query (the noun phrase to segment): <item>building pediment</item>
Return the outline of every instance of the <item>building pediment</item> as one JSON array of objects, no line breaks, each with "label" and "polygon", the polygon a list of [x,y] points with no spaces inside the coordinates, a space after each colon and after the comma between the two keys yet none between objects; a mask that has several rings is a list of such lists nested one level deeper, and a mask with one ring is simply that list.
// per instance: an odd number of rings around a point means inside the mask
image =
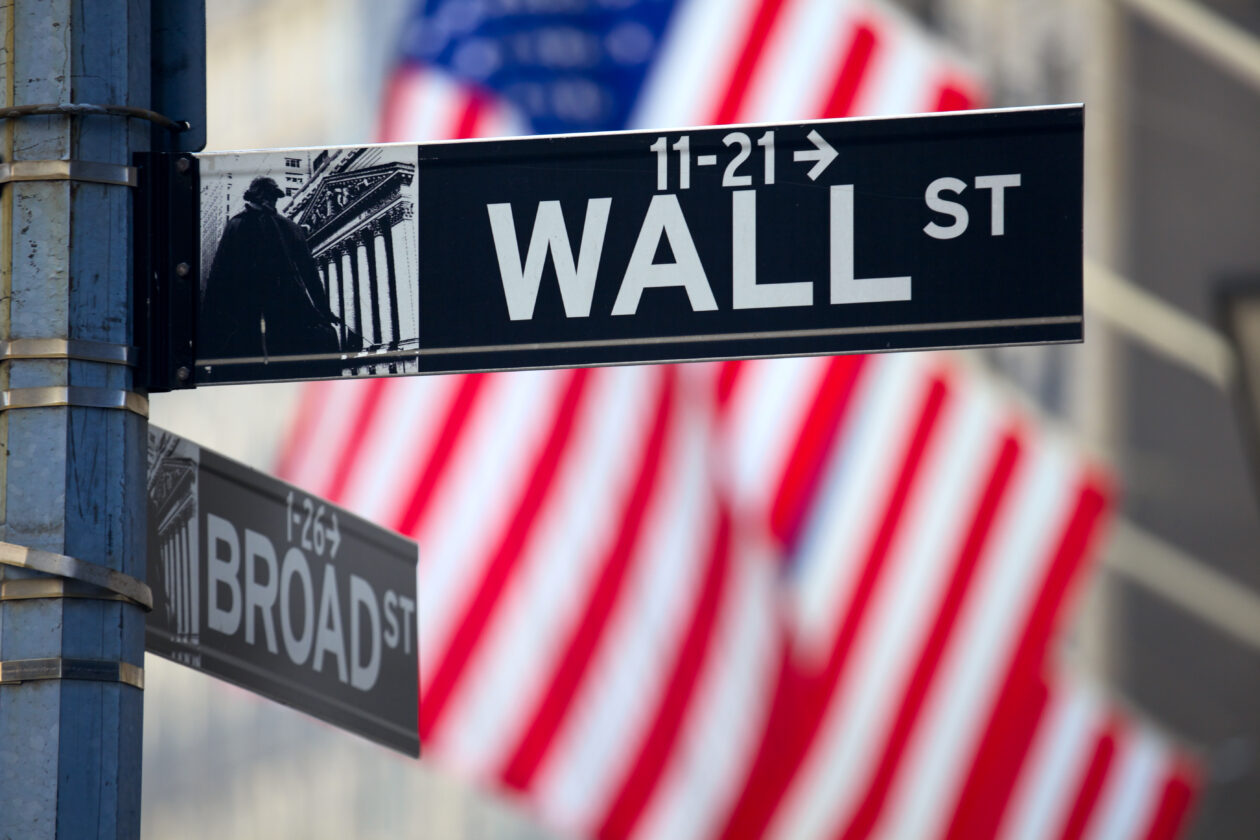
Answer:
[{"label": "building pediment", "polygon": [[338,229],[348,221],[375,213],[397,198],[403,186],[409,185],[414,175],[414,166],[402,162],[334,173],[324,176],[293,219],[307,232],[309,241],[314,245],[324,240],[331,231]]}]

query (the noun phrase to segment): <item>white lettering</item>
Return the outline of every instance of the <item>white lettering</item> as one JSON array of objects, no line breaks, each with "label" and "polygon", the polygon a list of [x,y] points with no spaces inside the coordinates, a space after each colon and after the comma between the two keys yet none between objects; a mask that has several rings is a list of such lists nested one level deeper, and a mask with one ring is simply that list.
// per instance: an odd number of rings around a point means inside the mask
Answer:
[{"label": "white lettering", "polygon": [[398,601],[403,611],[404,616],[403,623],[404,653],[411,653],[411,641],[413,637],[412,629],[413,623],[411,617],[415,610],[415,603],[412,599],[399,596]]},{"label": "white lettering", "polygon": [[732,192],[732,237],[733,241],[732,292],[734,309],[773,308],[813,305],[813,285],[811,281],[784,282],[759,285],[757,281],[756,252],[756,193],[752,189]]},{"label": "white lettering", "polygon": [[532,319],[547,254],[551,254],[567,318],[589,316],[612,198],[595,198],[588,201],[579,256],[575,263],[560,204],[556,201],[544,201],[539,204],[525,262],[521,263],[511,204],[487,204],[493,238],[510,320]]},{"label": "white lettering", "polygon": [[[260,610],[267,649],[273,653],[277,652],[272,611],[275,605],[279,587],[277,563],[274,547],[265,536],[247,528],[245,532],[245,584],[244,589],[245,641],[251,644],[255,643],[255,612]],[[265,584],[259,584],[256,574],[255,560],[262,560],[267,567]]]},{"label": "white lettering", "polygon": [[395,649],[400,641],[400,632],[395,611],[398,600],[397,594],[392,590],[388,590],[383,598],[386,628],[384,634],[384,641],[391,649]]},{"label": "white lettering", "polygon": [[1008,188],[1019,187],[1021,183],[1021,177],[1019,173],[1002,175],[978,176],[975,180],[976,189],[991,189],[991,236],[1004,236],[1004,190]]},{"label": "white lettering", "polygon": [[[671,194],[659,194],[652,197],[612,311],[613,315],[634,315],[644,288],[682,286],[686,291],[693,311],[709,311],[718,309],[677,198]],[[674,263],[656,265],[653,261],[662,236],[667,236],[675,259]]]},{"label": "white lettering", "polygon": [[[315,607],[311,572],[305,556],[299,548],[291,546],[285,554],[280,575],[281,631],[286,653],[294,664],[304,665],[312,650],[315,615]],[[302,585],[303,627],[300,635],[294,635],[291,611],[291,585],[295,575]]]},{"label": "white lettering", "polygon": [[288,659],[297,666],[309,665],[316,673],[323,673],[328,655],[335,659],[337,679],[362,691],[371,691],[380,680],[384,645],[396,650],[401,640],[407,654],[411,654],[416,603],[390,589],[384,596],[384,634],[381,603],[371,581],[354,574],[349,574],[348,608],[349,634],[347,638],[336,567],[330,563],[323,566],[321,589],[316,593],[308,557],[297,545],[290,546],[279,563],[274,542],[267,535],[245,528],[242,542],[235,525],[226,519],[207,512],[208,624],[213,630],[235,636],[244,624],[243,641],[249,645],[264,644],[271,654],[279,654],[275,610],[279,605],[279,636]]},{"label": "white lettering", "polygon": [[[379,674],[381,661],[380,616],[375,591],[365,579],[351,573],[350,577],[351,659],[351,686],[366,691],[373,687]],[[365,607],[371,628],[368,635],[371,651],[366,664],[361,661],[362,651],[362,641],[360,616],[363,611]]]},{"label": "white lettering", "polygon": [[966,231],[969,223],[968,211],[962,204],[941,198],[940,194],[947,191],[960,195],[966,188],[966,183],[956,178],[944,177],[934,180],[928,187],[925,194],[926,204],[932,211],[953,217],[954,223],[948,226],[939,225],[933,221],[924,227],[924,231],[933,238],[942,240],[956,238]]},{"label": "white lettering", "polygon": [[314,657],[312,666],[316,672],[322,672],[324,653],[330,653],[336,656],[339,680],[344,683],[348,682],[344,633],[341,618],[339,594],[333,565],[325,566],[323,579],[315,643]]},{"label": "white lettering", "polygon": [[835,304],[864,303],[911,300],[911,278],[909,276],[855,279],[854,256],[854,226],[853,185],[833,185],[830,189],[830,285],[830,303]]},{"label": "white lettering", "polygon": [[[207,513],[208,560],[207,565],[208,587],[207,621],[210,628],[229,635],[236,633],[240,625],[242,608],[240,586],[237,579],[240,567],[240,557],[239,544],[235,528],[230,522],[211,513]],[[219,605],[220,584],[225,585],[230,595],[230,606],[223,610]],[[222,558],[220,550],[221,545],[228,549],[228,557]]]}]

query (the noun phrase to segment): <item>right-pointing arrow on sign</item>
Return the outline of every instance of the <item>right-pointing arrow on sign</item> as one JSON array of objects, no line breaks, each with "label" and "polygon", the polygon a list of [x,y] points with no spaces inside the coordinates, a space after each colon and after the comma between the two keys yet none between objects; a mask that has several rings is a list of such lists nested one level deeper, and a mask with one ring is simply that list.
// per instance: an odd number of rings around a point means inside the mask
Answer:
[{"label": "right-pointing arrow on sign", "polygon": [[335,558],[341,542],[341,534],[337,518],[336,512],[331,512],[331,524],[327,526],[325,532],[327,539],[331,542],[330,553],[331,558]]},{"label": "right-pointing arrow on sign", "polygon": [[805,161],[815,161],[814,165],[807,174],[811,180],[816,180],[839,154],[816,130],[811,130],[807,137],[816,147],[812,150],[801,150],[794,153],[794,161],[798,162]]}]

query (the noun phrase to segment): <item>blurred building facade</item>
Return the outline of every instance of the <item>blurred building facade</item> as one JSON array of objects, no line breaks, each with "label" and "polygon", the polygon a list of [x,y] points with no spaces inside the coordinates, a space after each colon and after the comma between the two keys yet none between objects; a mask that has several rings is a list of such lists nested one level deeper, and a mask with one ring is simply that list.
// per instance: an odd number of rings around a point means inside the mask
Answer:
[{"label": "blurred building facade", "polygon": [[[1234,410],[1229,357],[1213,325],[1216,288],[1238,274],[1260,272],[1260,80],[1214,54],[1224,31],[1260,52],[1260,6],[1252,0],[902,0],[901,4],[956,43],[989,80],[993,106],[1087,102],[1086,176],[1087,342],[1082,346],[990,352],[987,359],[1084,438],[1121,476],[1122,520],[1112,533],[1104,568],[1084,595],[1077,630],[1062,654],[1075,667],[1094,672],[1117,697],[1202,755],[1207,778],[1192,837],[1260,837],[1260,629],[1260,560],[1260,512]],[[146,722],[144,829],[148,836],[463,837],[533,838],[546,836],[508,803],[481,798],[432,770],[235,689],[151,658]],[[370,143],[398,26],[411,0],[223,0],[208,5],[209,150]],[[267,470],[293,406],[293,388],[274,388],[263,401],[251,389],[221,388],[153,398],[154,421]],[[320,166],[300,153],[285,185],[298,200]],[[382,342],[397,334],[388,324],[360,316],[359,326]],[[325,269],[353,275],[354,264],[342,255]]]}]

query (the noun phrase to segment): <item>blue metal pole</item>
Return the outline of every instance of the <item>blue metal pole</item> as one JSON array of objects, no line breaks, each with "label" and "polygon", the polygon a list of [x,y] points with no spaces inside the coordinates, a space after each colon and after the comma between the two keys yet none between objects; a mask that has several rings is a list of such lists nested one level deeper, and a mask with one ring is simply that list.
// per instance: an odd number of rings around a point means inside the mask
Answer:
[{"label": "blue metal pole", "polygon": [[[79,577],[74,570],[93,563],[143,580],[145,548],[144,504],[146,441],[143,395],[135,395],[131,367],[115,358],[133,343],[131,187],[78,177],[114,178],[149,141],[150,124],[123,116],[78,113],[52,116],[8,116],[0,122],[0,156],[14,180],[0,185],[0,338],[4,338],[0,386],[7,394],[0,416],[0,540],[11,562],[0,570],[0,838],[134,837],[139,836],[143,697],[134,669],[144,664],[144,616],[141,607]],[[5,107],[46,104],[149,105],[150,0],[18,0],[1,5],[0,102]],[[24,547],[61,561],[59,575],[43,575],[11,564]],[[62,161],[107,165],[101,168],[49,163]]]}]

